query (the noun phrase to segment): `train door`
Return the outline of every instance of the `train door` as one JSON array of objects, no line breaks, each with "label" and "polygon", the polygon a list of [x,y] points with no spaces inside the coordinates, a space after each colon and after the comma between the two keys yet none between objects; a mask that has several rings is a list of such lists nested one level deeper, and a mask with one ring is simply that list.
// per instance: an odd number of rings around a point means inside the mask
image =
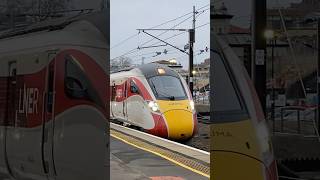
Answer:
[{"label": "train door", "polygon": [[124,103],[125,99],[125,79],[119,79],[112,83],[114,83],[113,93],[114,97],[111,99],[113,100],[112,105],[112,109],[111,107],[112,113],[116,119],[123,120],[125,119]]},{"label": "train door", "polygon": [[4,158],[8,173],[12,176],[13,175],[9,164],[8,155],[8,151],[10,146],[7,145],[11,143],[6,142],[8,141],[7,135],[8,136],[9,127],[13,127],[15,123],[14,121],[15,119],[15,114],[14,110],[16,109],[15,104],[16,106],[15,99],[16,94],[17,74],[17,69],[16,65],[17,65],[16,61],[12,61],[8,62],[8,73],[6,91],[6,101],[5,110],[4,125],[5,129],[4,134]]},{"label": "train door", "polygon": [[43,121],[43,99],[46,81],[46,61],[40,61],[39,57],[29,56],[25,56],[17,57],[20,61],[13,61],[9,62],[9,75],[7,89],[8,96],[7,97],[6,125],[5,144],[6,157],[8,169],[11,175],[17,179],[21,179],[27,177],[42,177],[46,176],[43,167],[42,149],[43,135],[42,127]]},{"label": "train door", "polygon": [[144,122],[144,118],[141,117],[147,117],[147,114],[150,114],[148,110],[144,106],[144,100],[139,89],[137,85],[131,77],[128,81],[128,100],[126,106],[127,104],[127,116],[129,121],[133,122],[137,125],[139,125],[142,127],[144,127],[146,123]]},{"label": "train door", "polygon": [[50,51],[46,54],[49,62],[50,62],[47,68],[47,80],[44,104],[44,110],[43,137],[43,143],[42,147],[43,149],[42,153],[43,159],[44,172],[50,177],[53,178],[56,174],[54,160],[54,154],[53,150],[54,146],[54,138],[53,140],[54,135],[55,115],[54,111],[55,97],[55,74],[56,62],[55,58],[56,54],[55,51]]},{"label": "train door", "polygon": [[106,75],[103,68],[93,59],[86,54],[77,50],[66,50],[58,53],[55,59],[54,91],[54,104],[53,109],[54,117],[53,154],[54,152],[53,161],[57,180],[72,179],[82,180],[93,179],[100,179],[104,168],[104,158],[100,158],[105,154],[105,129],[107,121],[106,116],[107,112],[105,108],[107,97]]},{"label": "train door", "polygon": [[114,81],[110,84],[112,84],[110,87],[110,117],[113,118],[115,117],[114,112],[114,111],[117,109],[113,108],[113,103],[115,103],[116,99],[116,86]]},{"label": "train door", "polygon": [[[7,174],[8,174],[7,169],[7,165],[5,159],[5,129],[6,131],[5,123],[5,119],[7,108],[6,106],[7,102],[7,92],[6,94],[7,88],[7,74],[1,74],[0,81],[0,173]],[[6,64],[4,68],[8,68]],[[5,61],[1,59],[2,63],[3,62]]]},{"label": "train door", "polygon": [[123,100],[124,98],[123,103],[123,116],[125,121],[128,121],[127,104],[128,102],[128,88],[129,90],[128,85],[129,80],[127,79],[124,84],[124,87]]}]

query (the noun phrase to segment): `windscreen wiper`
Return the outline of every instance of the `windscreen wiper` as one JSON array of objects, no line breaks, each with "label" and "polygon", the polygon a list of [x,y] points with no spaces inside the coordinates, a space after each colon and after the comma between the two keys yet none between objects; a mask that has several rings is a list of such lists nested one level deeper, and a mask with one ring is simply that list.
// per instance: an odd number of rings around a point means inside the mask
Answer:
[{"label": "windscreen wiper", "polygon": [[159,93],[157,91],[155,86],[151,80],[150,83],[152,87],[153,88],[156,95],[157,96],[159,96]]}]

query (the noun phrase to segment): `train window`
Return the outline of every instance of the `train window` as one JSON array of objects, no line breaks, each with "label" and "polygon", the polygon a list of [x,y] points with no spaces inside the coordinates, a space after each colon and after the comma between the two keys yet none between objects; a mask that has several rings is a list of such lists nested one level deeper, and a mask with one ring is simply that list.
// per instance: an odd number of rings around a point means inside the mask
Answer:
[{"label": "train window", "polygon": [[114,83],[113,86],[111,88],[111,95],[112,93],[111,101],[115,101],[116,99],[116,86]]},{"label": "train window", "polygon": [[95,103],[101,107],[105,108],[104,107],[102,100],[100,99],[96,90],[92,85],[91,81],[90,81],[85,72],[84,69],[78,61],[72,56],[66,56],[65,73],[65,92],[68,97],[74,99],[82,99],[90,101]]},{"label": "train window", "polygon": [[182,100],[187,99],[187,96],[185,91],[181,82],[177,77],[169,76],[154,76],[156,77],[149,78],[149,83],[157,99],[168,100]]},{"label": "train window", "polygon": [[246,111],[242,105],[241,100],[238,94],[236,83],[234,82],[233,75],[230,70],[228,66],[226,61],[224,60],[222,55],[218,52],[214,52],[210,54],[212,55],[214,61],[213,74],[214,74],[212,87],[213,93],[214,121],[217,122],[221,121],[224,122],[226,120],[230,121],[241,120],[247,115]]},{"label": "train window", "polygon": [[139,89],[136,84],[132,81],[130,81],[130,92],[135,94],[139,94]]},{"label": "train window", "polygon": [[52,111],[53,105],[53,101],[54,95],[53,97],[54,86],[53,88],[54,82],[54,66],[52,63],[49,67],[48,85],[48,89],[47,106],[47,111],[51,113]]},{"label": "train window", "polygon": [[16,93],[15,95],[16,90],[17,76],[17,65],[16,61],[13,61],[9,62],[9,74],[7,88],[6,93],[6,97],[3,98],[6,100],[5,108],[6,106],[6,119],[4,120],[4,124],[7,126],[16,126],[16,123],[20,123],[16,121],[15,115],[16,116],[15,108],[17,104],[16,97]]}]

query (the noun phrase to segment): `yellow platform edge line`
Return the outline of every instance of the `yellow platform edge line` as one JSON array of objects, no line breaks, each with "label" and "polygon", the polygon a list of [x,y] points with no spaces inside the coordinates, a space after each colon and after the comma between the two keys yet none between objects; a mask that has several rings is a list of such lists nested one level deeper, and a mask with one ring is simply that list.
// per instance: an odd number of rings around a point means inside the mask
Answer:
[{"label": "yellow platform edge line", "polygon": [[209,178],[210,178],[210,175],[206,174],[202,172],[192,168],[177,161],[170,158],[159,153],[155,151],[153,151],[144,147],[141,147],[126,140],[111,133],[110,134],[111,136],[125,143],[140,149],[154,154],[163,158],[169,161],[178,165],[191,171],[206,177]]}]

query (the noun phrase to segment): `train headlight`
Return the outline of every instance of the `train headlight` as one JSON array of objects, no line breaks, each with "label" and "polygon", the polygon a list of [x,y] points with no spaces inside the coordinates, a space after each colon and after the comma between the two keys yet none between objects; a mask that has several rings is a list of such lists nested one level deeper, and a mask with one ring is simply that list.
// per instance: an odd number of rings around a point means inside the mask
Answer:
[{"label": "train headlight", "polygon": [[155,112],[159,111],[159,107],[157,103],[153,101],[149,101],[148,104],[149,108],[153,111]]},{"label": "train headlight", "polygon": [[194,101],[192,100],[191,99],[190,104],[191,110],[194,111],[195,107]]}]

